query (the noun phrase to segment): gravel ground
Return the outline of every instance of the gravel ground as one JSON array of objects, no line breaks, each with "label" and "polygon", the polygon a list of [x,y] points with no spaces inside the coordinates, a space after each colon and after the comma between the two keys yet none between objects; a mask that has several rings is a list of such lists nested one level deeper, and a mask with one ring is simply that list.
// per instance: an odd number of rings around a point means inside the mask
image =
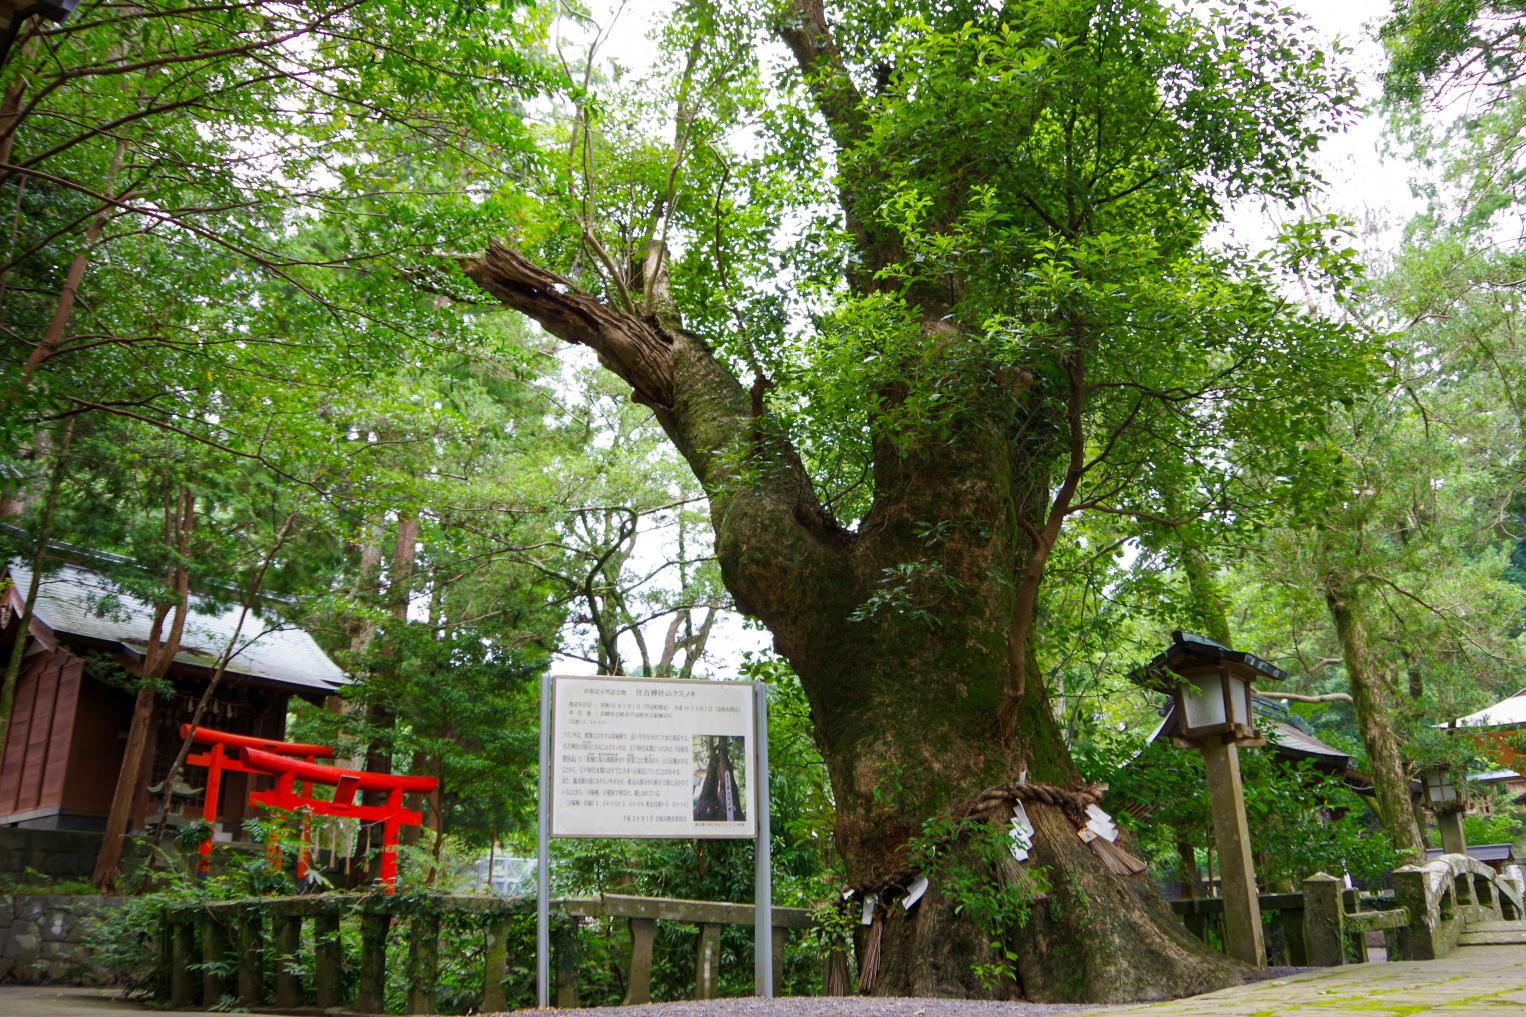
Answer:
[{"label": "gravel ground", "polygon": [[[600,1007],[562,1010],[522,1010],[514,1012],[521,1016],[538,1013],[569,1017],[576,1015],[600,1015],[604,1017],[1046,1017],[1109,1008],[1117,1005],[1053,1004],[926,998],[818,997],[786,997],[767,1001],[751,997],[696,1001],[677,1001],[618,1007]],[[1285,977],[1314,969],[1286,967],[1270,967],[1249,974],[1245,981],[1250,982]]]},{"label": "gravel ground", "polygon": [[603,1015],[607,1017],[1042,1017],[1099,1009],[1095,1006],[1068,1004],[1046,1004],[923,998],[825,997],[786,997],[767,1001],[749,997],[698,1001],[678,1001],[631,1006],[586,1008],[573,1010],[521,1010],[517,1014],[547,1013],[565,1017],[573,1015]]}]

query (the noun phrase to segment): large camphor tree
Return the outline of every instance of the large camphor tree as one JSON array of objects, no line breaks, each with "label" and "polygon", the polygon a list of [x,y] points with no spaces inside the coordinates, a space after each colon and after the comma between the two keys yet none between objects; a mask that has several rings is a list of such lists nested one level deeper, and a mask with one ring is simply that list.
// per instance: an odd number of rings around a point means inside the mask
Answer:
[{"label": "large camphor tree", "polygon": [[[1022,868],[981,851],[975,831],[935,845],[923,834],[983,790],[1019,777],[1073,789],[1081,780],[1057,725],[1034,642],[1046,565],[1068,518],[1095,511],[1160,521],[1261,512],[1303,471],[1330,458],[1321,438],[1327,406],[1366,378],[1369,351],[1357,333],[1310,316],[1282,297],[1278,274],[1340,285],[1350,260],[1318,221],[1291,226],[1270,256],[1205,241],[1229,200],[1301,201],[1314,186],[1308,164],[1322,133],[1342,125],[1352,86],[1275,6],[1246,0],[1196,14],[1137,0],[1035,0],[1025,3],[839,4],[794,0],[764,14],[681,4],[670,32],[672,142],[600,133],[593,75],[574,89],[574,133],[562,154],[580,191],[572,225],[494,245],[466,265],[477,284],[565,341],[589,346],[652,412],[707,492],[723,580],[741,610],[763,622],[802,681],[836,801],[836,840],[853,883],[872,884],[918,858],[941,874],[915,909],[889,908],[875,993],[1116,1000],[1196,992],[1235,980],[1234,967],[1187,936],[1146,878],[1113,875],[1057,808],[1030,802],[1035,851]],[[640,157],[651,163],[599,202],[596,167]],[[763,154],[726,149],[727,131],[747,119]],[[1169,500],[1146,480],[1155,461],[1176,463]],[[773,81],[760,70],[781,41],[793,62]],[[1243,473],[1270,479],[1254,492],[1229,481]],[[810,203],[828,182],[835,208]]]}]

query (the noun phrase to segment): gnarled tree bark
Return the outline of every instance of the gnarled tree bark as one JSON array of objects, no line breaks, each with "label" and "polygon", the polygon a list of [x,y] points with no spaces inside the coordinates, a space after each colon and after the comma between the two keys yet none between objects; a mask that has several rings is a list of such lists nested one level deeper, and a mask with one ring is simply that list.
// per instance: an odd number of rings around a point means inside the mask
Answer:
[{"label": "gnarled tree bark", "polygon": [[[613,310],[502,245],[494,245],[465,270],[482,286],[565,341],[588,346],[648,404],[709,495],[716,552],[725,582],[740,609],[764,622],[801,679],[837,801],[836,840],[853,883],[873,881],[904,865],[906,844],[929,818],[947,815],[954,805],[1027,769],[1031,779],[1069,786],[1079,780],[1055,722],[1043,682],[1034,675],[1013,695],[1010,644],[1015,634],[1026,644],[1033,620],[1014,580],[1032,564],[1051,509],[1049,463],[1032,459],[987,415],[960,420],[955,438],[879,456],[873,507],[854,533],[840,526],[822,506],[794,448],[754,419],[748,392],[701,340],[664,321]],[[977,928],[936,885],[910,913],[895,909],[885,929],[879,993],[1118,1000],[1204,990],[1234,980],[1233,967],[1192,940],[1146,880],[1111,874],[1056,809],[1036,803],[1028,809],[1037,829],[1032,865],[1043,868],[1050,890],[1022,930],[1011,930],[1020,981],[981,982],[974,969],[994,962],[991,931]],[[910,580],[905,596],[927,610],[863,611],[887,570],[907,562],[929,563]],[[917,527],[921,520],[946,520],[947,532],[934,549]],[[1007,380],[990,398],[1021,399],[1023,389]]]}]

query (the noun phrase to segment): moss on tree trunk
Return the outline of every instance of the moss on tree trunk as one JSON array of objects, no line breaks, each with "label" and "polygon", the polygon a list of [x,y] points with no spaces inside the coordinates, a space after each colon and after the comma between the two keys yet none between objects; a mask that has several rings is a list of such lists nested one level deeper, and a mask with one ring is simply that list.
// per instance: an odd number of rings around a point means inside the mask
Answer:
[{"label": "moss on tree trunk", "polygon": [[1337,576],[1325,576],[1326,602],[1334,623],[1348,677],[1357,723],[1367,754],[1377,810],[1391,845],[1410,861],[1424,860],[1425,852],[1411,801],[1408,776],[1400,751],[1391,716],[1392,682],[1372,661],[1358,593],[1353,584]]},{"label": "moss on tree trunk", "polygon": [[[950,420],[926,441],[875,440],[873,507],[851,532],[821,506],[796,451],[754,408],[747,392],[702,341],[659,320],[612,311],[557,277],[496,244],[467,270],[483,287],[568,341],[589,344],[652,410],[709,495],[717,560],[738,608],[765,623],[801,680],[836,801],[836,841],[852,883],[873,882],[907,865],[910,842],[929,820],[952,818],[966,800],[1025,771],[1033,781],[1073,787],[1079,780],[1030,651],[1036,584],[1063,513],[1052,504],[1052,489],[1073,488],[1083,459],[1078,420],[1005,431],[1001,422],[1021,418],[1028,381],[997,373],[976,378],[964,404],[983,408]],[[1046,889],[1020,927],[984,928],[943,879],[909,912],[894,904],[884,927],[878,993],[1090,1001],[1126,1000],[1179,995],[1233,983],[1238,967],[1191,938],[1146,878],[1113,875],[1057,809],[1037,804],[1029,812],[1037,831],[1029,870]],[[1003,877],[970,852],[966,895],[1001,886]],[[1073,407],[1085,388],[1079,366],[1068,377]],[[929,344],[950,342],[945,325],[929,322]],[[955,866],[970,848],[955,844]]]}]

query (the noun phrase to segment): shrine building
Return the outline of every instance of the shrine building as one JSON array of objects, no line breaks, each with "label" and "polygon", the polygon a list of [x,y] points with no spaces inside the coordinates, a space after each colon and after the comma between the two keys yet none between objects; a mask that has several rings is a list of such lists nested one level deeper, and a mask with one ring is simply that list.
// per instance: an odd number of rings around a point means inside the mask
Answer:
[{"label": "shrine building", "polygon": [[[15,638],[28,640],[0,761],[0,826],[85,831],[104,829],[130,725],[134,696],[123,684],[141,671],[153,618],[152,605],[121,590],[98,571],[68,563],[43,575],[28,632],[17,631],[32,573],[26,564],[12,562],[0,598],[0,662],[8,660]],[[267,605],[246,617],[236,650],[201,721],[205,726],[270,739],[284,739],[289,701],[295,696],[319,705],[334,694],[347,679],[307,632],[283,622]],[[240,610],[192,594],[180,649],[165,676],[175,693],[156,702],[153,730],[133,811],[132,830],[141,829],[150,809],[149,789],[161,784],[180,746],[180,727],[187,722],[237,627]],[[271,781],[232,772],[220,797],[218,840],[235,837],[245,817],[248,780]],[[176,779],[176,820],[201,816],[203,771],[188,769]]]}]

